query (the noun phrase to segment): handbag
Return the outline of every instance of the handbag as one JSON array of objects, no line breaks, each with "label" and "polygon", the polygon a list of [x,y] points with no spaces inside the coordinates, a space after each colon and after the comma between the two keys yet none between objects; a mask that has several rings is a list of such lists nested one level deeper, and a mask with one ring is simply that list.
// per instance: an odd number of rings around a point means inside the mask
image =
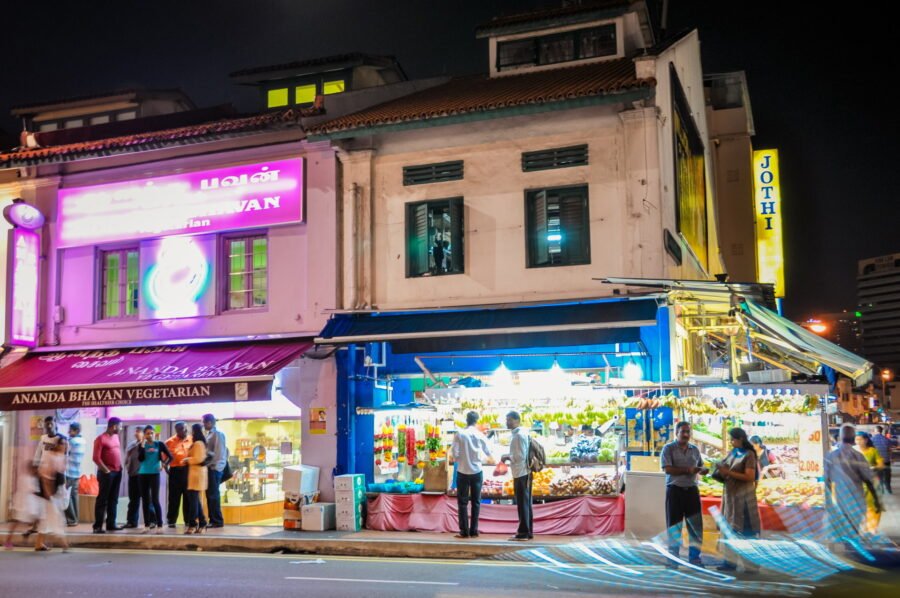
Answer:
[{"label": "handbag", "polygon": [[724,484],[725,480],[724,476],[720,473],[720,471],[717,467],[712,473],[710,476],[712,479],[716,481]]},{"label": "handbag", "polygon": [[222,472],[222,476],[221,481],[223,483],[229,481],[233,477],[233,473],[229,462],[227,460],[225,466]]}]

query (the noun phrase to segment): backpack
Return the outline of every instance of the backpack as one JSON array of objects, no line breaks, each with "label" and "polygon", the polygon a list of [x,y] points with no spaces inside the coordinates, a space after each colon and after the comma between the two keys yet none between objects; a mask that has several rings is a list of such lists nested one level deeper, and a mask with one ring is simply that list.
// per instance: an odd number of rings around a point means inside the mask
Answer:
[{"label": "backpack", "polygon": [[527,462],[529,470],[533,473],[536,473],[542,471],[546,464],[546,456],[543,446],[538,442],[529,437],[528,458]]}]

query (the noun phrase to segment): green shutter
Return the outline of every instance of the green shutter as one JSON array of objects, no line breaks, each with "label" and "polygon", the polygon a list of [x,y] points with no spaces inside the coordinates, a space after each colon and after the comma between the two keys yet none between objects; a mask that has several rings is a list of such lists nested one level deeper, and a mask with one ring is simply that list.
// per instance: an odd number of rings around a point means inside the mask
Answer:
[{"label": "green shutter", "polygon": [[589,260],[589,248],[587,242],[589,231],[589,225],[587,221],[587,203],[586,190],[580,188],[564,192],[559,199],[559,208],[560,226],[563,242],[562,263],[568,264],[579,263],[584,263]]},{"label": "green shutter", "polygon": [[451,199],[449,204],[450,220],[450,234],[451,240],[450,255],[445,257],[445,261],[449,256],[450,262],[450,267],[447,271],[458,273],[464,272],[465,267],[464,256],[464,202],[462,198]]},{"label": "green shutter", "polygon": [[549,263],[549,252],[547,236],[548,232],[547,199],[547,192],[544,190],[534,193],[531,203],[532,217],[532,229],[530,233],[532,236],[532,246],[531,265],[544,265]]},{"label": "green shutter", "polygon": [[105,281],[106,285],[105,292],[105,303],[102,318],[116,318],[120,316],[119,310],[120,290],[120,254],[116,252],[104,253],[104,259]]},{"label": "green shutter", "polygon": [[428,203],[421,203],[408,206],[407,212],[408,228],[408,277],[420,276],[428,272],[428,253],[429,249],[428,242]]}]

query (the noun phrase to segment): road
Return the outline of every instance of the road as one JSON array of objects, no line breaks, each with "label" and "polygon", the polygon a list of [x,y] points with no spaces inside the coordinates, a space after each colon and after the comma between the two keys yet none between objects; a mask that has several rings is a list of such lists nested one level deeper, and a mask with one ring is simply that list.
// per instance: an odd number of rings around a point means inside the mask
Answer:
[{"label": "road", "polygon": [[623,565],[611,562],[598,565],[562,563],[550,553],[525,551],[511,556],[509,561],[456,561],[211,553],[95,550],[81,549],[43,553],[20,549],[0,554],[0,598],[89,597],[142,598],[176,596],[234,598],[293,596],[326,597],[360,596],[401,598],[548,597],[560,598],[618,594],[649,596],[694,595],[850,595],[849,589],[867,598],[894,593],[900,580],[894,572],[877,575],[870,570],[856,571],[815,583],[770,578],[738,579],[721,576],[714,571],[682,569],[674,571],[659,565]]}]

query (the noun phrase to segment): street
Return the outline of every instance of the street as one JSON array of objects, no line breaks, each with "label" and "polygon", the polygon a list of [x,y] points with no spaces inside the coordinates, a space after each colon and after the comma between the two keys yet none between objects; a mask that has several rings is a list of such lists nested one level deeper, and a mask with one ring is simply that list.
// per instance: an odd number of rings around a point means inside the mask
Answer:
[{"label": "street", "polygon": [[725,595],[832,596],[864,593],[867,597],[892,595],[900,578],[894,573],[862,568],[813,583],[768,575],[753,578],[724,576],[713,570],[667,569],[660,565],[620,564],[609,560],[599,565],[563,563],[552,553],[527,549],[506,556],[509,560],[467,561],[361,558],[296,555],[244,555],[216,553],[96,550],[76,549],[64,554],[60,551],[38,554],[25,548],[0,554],[0,598],[65,596],[78,597],[113,596],[123,598],[181,596],[227,598],[301,594],[318,597],[361,596],[408,597],[514,597],[609,595],[667,596],[672,595]]}]

